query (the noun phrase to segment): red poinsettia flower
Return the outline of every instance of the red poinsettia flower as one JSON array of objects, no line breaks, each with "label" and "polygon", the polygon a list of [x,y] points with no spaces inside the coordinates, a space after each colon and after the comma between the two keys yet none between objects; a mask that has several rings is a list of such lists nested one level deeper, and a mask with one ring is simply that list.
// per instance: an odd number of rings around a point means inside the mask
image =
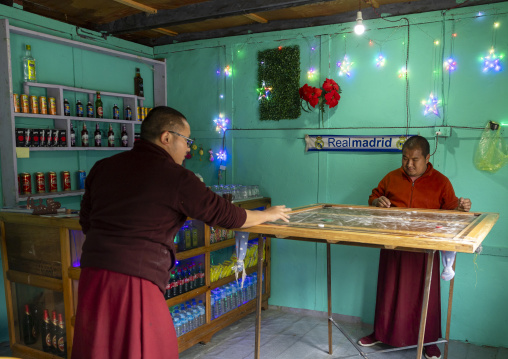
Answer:
[{"label": "red poinsettia flower", "polygon": [[338,91],[339,91],[339,87],[337,83],[332,79],[330,79],[326,78],[325,82],[323,84],[323,89],[325,92],[329,92],[333,90]]},{"label": "red poinsettia flower", "polygon": [[341,97],[339,93],[335,90],[333,90],[324,95],[325,96],[326,104],[331,108],[335,107],[338,103]]}]

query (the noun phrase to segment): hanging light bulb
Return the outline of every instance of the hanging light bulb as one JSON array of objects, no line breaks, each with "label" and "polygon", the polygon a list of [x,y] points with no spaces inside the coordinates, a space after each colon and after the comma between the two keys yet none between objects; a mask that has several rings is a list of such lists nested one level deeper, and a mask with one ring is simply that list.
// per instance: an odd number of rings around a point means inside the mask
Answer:
[{"label": "hanging light bulb", "polygon": [[358,35],[359,35],[363,34],[365,30],[365,26],[363,25],[362,12],[358,10],[357,15],[356,24],[354,28],[355,33]]}]

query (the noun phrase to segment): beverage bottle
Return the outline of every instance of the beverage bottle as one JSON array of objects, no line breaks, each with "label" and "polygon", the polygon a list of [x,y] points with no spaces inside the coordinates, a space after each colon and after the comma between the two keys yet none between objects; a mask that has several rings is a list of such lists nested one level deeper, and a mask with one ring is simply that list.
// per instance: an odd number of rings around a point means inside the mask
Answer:
[{"label": "beverage bottle", "polygon": [[70,116],[70,104],[67,98],[65,98],[64,101],[64,116]]},{"label": "beverage bottle", "polygon": [[83,117],[83,106],[80,100],[77,100],[76,107],[76,116],[79,117]]},{"label": "beverage bottle", "polygon": [[58,355],[61,357],[66,358],[67,356],[67,346],[65,329],[64,324],[62,317],[62,313],[58,315],[59,319],[59,324],[57,330],[57,341]]},{"label": "beverage bottle", "polygon": [[83,123],[83,129],[81,133],[81,146],[84,147],[88,147],[89,145],[89,137],[87,128],[85,123]]},{"label": "beverage bottle", "polygon": [[135,95],[140,97],[144,97],[143,80],[140,74],[140,69],[138,68],[136,68],[136,72],[134,80],[134,83]]},{"label": "beverage bottle", "polygon": [[177,295],[179,295],[183,294],[183,279],[181,271],[181,269],[178,269],[177,274],[177,284],[178,282],[177,289]]},{"label": "beverage bottle", "polygon": [[29,306],[27,303],[25,306],[25,312],[23,318],[23,339],[25,344],[28,345],[32,344],[36,342],[36,338],[34,330],[34,319],[31,313],[30,312]]},{"label": "beverage bottle", "polygon": [[75,147],[76,146],[76,142],[75,131],[71,122],[70,124],[70,139],[71,147]]},{"label": "beverage bottle", "polygon": [[199,318],[199,325],[204,325],[206,322],[206,312],[205,307],[202,300],[199,300],[197,307],[199,311],[200,315]]},{"label": "beverage bottle", "polygon": [[239,306],[238,301],[237,291],[236,287],[236,283],[233,282],[230,287],[231,289],[231,308],[233,309]]},{"label": "beverage bottle", "polygon": [[185,312],[187,316],[188,326],[188,330],[191,331],[194,329],[195,329],[195,323],[194,316],[191,310],[189,309],[190,310],[186,310]]},{"label": "beverage bottle", "polygon": [[184,234],[185,250],[193,249],[192,248],[192,244],[191,231],[189,227],[187,226],[185,227],[184,228]]},{"label": "beverage bottle", "polygon": [[132,120],[132,111],[130,107],[131,106],[127,106],[125,109],[125,117],[124,115],[125,120],[130,120],[128,121]]},{"label": "beverage bottle", "polygon": [[188,266],[189,280],[189,290],[194,290],[196,287],[195,278],[194,265],[192,264]]},{"label": "beverage bottle", "polygon": [[178,337],[182,335],[181,330],[182,325],[181,324],[179,315],[178,317],[174,317],[173,320],[174,327],[176,332],[176,336]]},{"label": "beverage bottle", "polygon": [[210,305],[211,311],[211,318],[212,320],[216,318],[216,312],[215,297],[213,293],[212,293],[210,297],[211,299],[210,298],[211,307]]},{"label": "beverage bottle", "polygon": [[124,125],[122,125],[121,138],[121,146],[124,147],[128,147],[128,134],[126,130],[126,126]]},{"label": "beverage bottle", "polygon": [[49,318],[48,310],[46,309],[45,308],[43,316],[43,320],[41,328],[41,332],[42,346],[44,352],[51,352],[52,350],[51,329],[51,324]]},{"label": "beverage bottle", "polygon": [[52,316],[51,335],[52,351],[55,355],[56,354],[58,353],[57,342],[57,331],[58,325],[57,318],[57,314],[55,310],[53,310],[52,312]]},{"label": "beverage bottle", "polygon": [[174,311],[175,315],[180,319],[181,327],[181,335],[182,335],[188,332],[188,322],[186,314],[181,312],[178,309]]},{"label": "beverage bottle", "polygon": [[199,235],[197,227],[192,226],[191,229],[192,242],[192,246],[193,248],[197,248],[198,246],[198,241]]},{"label": "beverage bottle", "polygon": [[96,95],[96,99],[95,103],[96,111],[97,118],[103,118],[103,105],[99,91],[97,91]]},{"label": "beverage bottle", "polygon": [[170,283],[170,288],[169,298],[172,298],[176,296],[177,294],[177,283],[175,271],[173,270],[171,273],[170,278],[169,285]]},{"label": "beverage bottle", "polygon": [[166,283],[164,295],[164,297],[166,300],[171,298],[171,285],[169,280],[168,283]]},{"label": "beverage bottle", "polygon": [[205,285],[205,275],[202,262],[198,264],[197,275],[197,287],[201,287]]},{"label": "beverage bottle", "polygon": [[96,147],[101,147],[102,145],[102,139],[101,132],[99,127],[99,123],[96,123],[96,129],[94,133],[94,142]]},{"label": "beverage bottle", "polygon": [[92,104],[89,100],[86,106],[86,113],[87,117],[92,118],[94,117],[94,109]]},{"label": "beverage bottle", "polygon": [[26,45],[26,50],[24,58],[23,56],[23,61],[24,81],[27,82],[37,82],[36,75],[35,59],[32,57],[31,50],[31,45]]},{"label": "beverage bottle", "polygon": [[182,274],[184,279],[183,293],[185,293],[189,291],[189,274],[186,266],[185,268],[184,266]]},{"label": "beverage bottle", "polygon": [[113,109],[113,117],[111,118],[116,119],[118,119],[116,120],[120,119],[119,113],[119,109],[117,105],[118,104],[114,104]]},{"label": "beverage bottle", "polygon": [[108,138],[108,147],[115,147],[115,137],[113,129],[111,124],[109,125]]},{"label": "beverage bottle", "polygon": [[195,329],[199,327],[200,326],[199,322],[199,318],[200,314],[199,311],[196,306],[188,305],[187,307],[189,312],[191,312],[193,317],[193,328]]}]

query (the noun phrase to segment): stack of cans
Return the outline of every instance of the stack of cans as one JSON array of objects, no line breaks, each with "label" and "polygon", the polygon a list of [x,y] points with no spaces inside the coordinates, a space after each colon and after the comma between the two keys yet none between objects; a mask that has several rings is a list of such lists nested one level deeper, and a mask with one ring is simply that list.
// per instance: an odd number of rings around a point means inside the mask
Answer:
[{"label": "stack of cans", "polygon": [[42,129],[20,128],[15,128],[16,142],[16,147],[67,147],[67,131],[59,129]]}]

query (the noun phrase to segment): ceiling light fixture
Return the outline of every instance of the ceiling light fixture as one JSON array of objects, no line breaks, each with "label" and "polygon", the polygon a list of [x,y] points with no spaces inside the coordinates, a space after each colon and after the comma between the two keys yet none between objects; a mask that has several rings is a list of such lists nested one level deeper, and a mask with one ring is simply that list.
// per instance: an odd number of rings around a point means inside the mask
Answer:
[{"label": "ceiling light fixture", "polygon": [[363,22],[361,8],[361,0],[359,0],[359,10],[357,13],[356,24],[354,28],[354,32],[358,35],[359,35],[363,34],[365,30],[365,25],[364,27]]}]

